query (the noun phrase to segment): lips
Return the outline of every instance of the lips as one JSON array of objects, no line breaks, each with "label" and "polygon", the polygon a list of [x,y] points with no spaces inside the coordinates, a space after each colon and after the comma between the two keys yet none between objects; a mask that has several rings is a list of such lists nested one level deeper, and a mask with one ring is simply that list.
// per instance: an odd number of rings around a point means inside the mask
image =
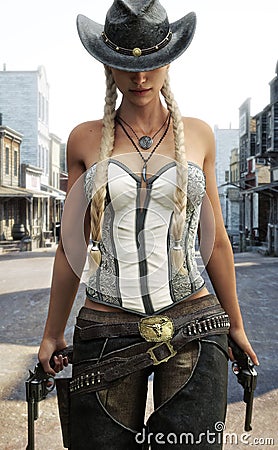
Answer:
[{"label": "lips", "polygon": [[150,89],[152,88],[147,88],[149,89],[132,89],[129,91],[135,95],[141,96],[145,95],[152,90]]}]

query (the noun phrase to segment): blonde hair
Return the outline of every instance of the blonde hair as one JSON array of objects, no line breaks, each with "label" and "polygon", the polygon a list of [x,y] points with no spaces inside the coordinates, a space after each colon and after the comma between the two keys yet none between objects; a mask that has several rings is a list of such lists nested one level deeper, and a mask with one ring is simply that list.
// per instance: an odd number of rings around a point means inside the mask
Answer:
[{"label": "blonde hair", "polygon": [[181,114],[170,87],[170,80],[168,70],[161,92],[165,100],[168,109],[172,116],[174,137],[176,168],[176,188],[174,200],[174,211],[171,229],[174,241],[174,245],[171,251],[171,257],[174,267],[181,273],[187,273],[186,269],[183,267],[184,259],[184,253],[181,245],[184,229],[186,216],[187,194],[188,172],[188,167],[185,146],[183,121]]},{"label": "blonde hair", "polygon": [[[92,270],[96,270],[100,263],[101,259],[101,254],[99,246],[102,237],[101,235],[102,221],[105,205],[106,189],[108,173],[108,160],[112,153],[114,144],[117,91],[116,85],[110,68],[105,67],[106,81],[106,91],[103,124],[99,158],[96,168],[95,182],[97,188],[92,198],[91,207],[91,230],[93,245],[90,252],[93,262]],[[175,149],[175,159],[177,163],[177,176],[176,180],[177,184],[174,199],[174,210],[171,231],[173,236],[174,244],[170,254],[175,268],[181,273],[187,273],[183,266],[184,258],[184,253],[181,244],[183,235],[186,216],[187,192],[187,162],[185,148],[183,123],[180,111],[172,93],[170,86],[169,74],[167,73],[161,92],[165,100],[168,109],[171,114],[173,126]]]},{"label": "blonde hair", "polygon": [[92,198],[90,211],[91,215],[91,233],[93,245],[90,251],[92,267],[90,267],[95,271],[101,262],[101,254],[99,246],[102,236],[101,230],[102,226],[102,221],[105,205],[106,191],[108,172],[108,161],[113,151],[115,135],[115,120],[116,110],[117,88],[110,68],[105,66],[106,84],[106,90],[104,112],[103,121],[101,142],[98,162],[96,166],[95,181],[96,189]]}]

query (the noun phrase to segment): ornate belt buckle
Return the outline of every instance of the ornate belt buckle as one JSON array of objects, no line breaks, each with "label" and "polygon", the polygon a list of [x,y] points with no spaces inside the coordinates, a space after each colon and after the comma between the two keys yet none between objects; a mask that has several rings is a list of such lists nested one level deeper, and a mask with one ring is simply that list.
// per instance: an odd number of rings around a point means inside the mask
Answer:
[{"label": "ornate belt buckle", "polygon": [[174,331],[174,325],[171,319],[166,316],[159,315],[155,316],[152,316],[141,319],[139,323],[139,331],[142,337],[148,342],[165,342],[170,341],[173,335]]}]

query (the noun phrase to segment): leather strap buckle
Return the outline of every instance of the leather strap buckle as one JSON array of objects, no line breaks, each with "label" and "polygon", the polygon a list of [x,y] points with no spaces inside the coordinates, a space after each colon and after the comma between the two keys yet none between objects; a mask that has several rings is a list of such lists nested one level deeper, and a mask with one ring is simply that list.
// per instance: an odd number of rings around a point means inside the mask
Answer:
[{"label": "leather strap buckle", "polygon": [[[157,365],[163,362],[167,362],[170,358],[174,357],[177,353],[177,352],[173,347],[169,340],[164,342],[162,342],[158,343],[154,346],[148,349],[147,352],[150,356],[152,360],[154,365]],[[156,348],[157,349],[160,348],[162,354],[164,354],[166,349],[166,355],[159,359],[155,353]],[[163,348],[163,346],[165,347],[167,348]]]}]

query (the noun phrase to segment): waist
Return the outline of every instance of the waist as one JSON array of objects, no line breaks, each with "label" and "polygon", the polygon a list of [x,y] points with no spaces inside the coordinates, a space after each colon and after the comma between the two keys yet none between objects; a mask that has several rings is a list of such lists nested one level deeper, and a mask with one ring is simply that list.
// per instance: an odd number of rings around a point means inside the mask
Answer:
[{"label": "waist", "polygon": [[[113,307],[106,306],[95,303],[88,299],[86,299],[85,306],[82,307],[77,318],[94,322],[114,323],[119,320],[126,322],[133,321],[137,319],[140,320],[143,316],[134,312],[129,312]],[[153,314],[153,316],[160,314],[165,314],[171,318],[187,315],[197,312],[207,307],[212,306],[219,305],[219,301],[216,296],[212,294],[201,295],[197,295],[202,293],[200,292],[185,300],[175,304],[166,311]],[[100,309],[97,307],[104,308],[106,309]],[[98,309],[94,309],[95,305]],[[88,308],[86,304],[90,305]]]},{"label": "waist", "polygon": [[[119,310],[119,308],[103,304],[95,301],[90,298],[86,297],[84,307],[92,310],[95,311],[105,312],[118,313],[125,315],[130,314],[133,318],[136,313],[130,312],[123,310]],[[200,298],[210,296],[210,295],[206,287],[204,287],[199,291],[194,293],[185,299],[179,302],[180,305],[189,302],[194,301]],[[171,309],[178,305],[174,304]]]}]

